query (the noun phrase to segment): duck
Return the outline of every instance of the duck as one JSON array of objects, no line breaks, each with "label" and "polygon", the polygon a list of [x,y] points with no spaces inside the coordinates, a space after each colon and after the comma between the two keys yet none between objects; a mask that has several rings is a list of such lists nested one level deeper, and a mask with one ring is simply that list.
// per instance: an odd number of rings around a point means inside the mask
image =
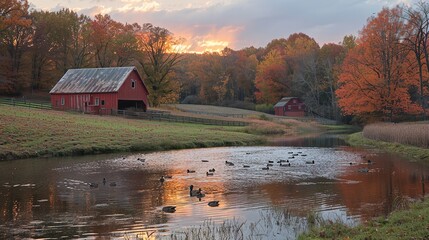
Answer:
[{"label": "duck", "polygon": [[203,162],[210,162],[207,160],[200,160]]},{"label": "duck", "polygon": [[243,165],[244,168],[250,168],[250,166],[248,165]]},{"label": "duck", "polygon": [[165,212],[170,213],[174,213],[176,210],[176,206],[166,206],[162,208],[162,211]]},{"label": "duck", "polygon": [[213,176],[215,174],[212,172],[206,172],[206,175],[209,176]]},{"label": "duck", "polygon": [[90,188],[98,188],[98,183],[91,183],[89,184]]},{"label": "duck", "polygon": [[288,154],[293,154],[293,152],[288,152]]},{"label": "duck", "polygon": [[210,171],[208,172],[215,172],[215,169],[213,168],[208,170]]},{"label": "duck", "polygon": [[205,195],[202,191],[200,187],[197,192],[196,197],[199,198],[205,197]]},{"label": "duck", "polygon": [[303,154],[300,156],[307,156],[307,154]]},{"label": "duck", "polygon": [[366,173],[370,171],[369,170],[368,168],[360,168],[362,169],[358,169],[358,172],[362,173]]},{"label": "duck", "polygon": [[193,188],[195,187],[192,185],[190,185],[189,189],[190,187],[190,196],[196,196],[199,192],[199,190],[194,190]]},{"label": "duck", "polygon": [[195,170],[191,170],[187,169],[187,173],[195,173],[196,171]]},{"label": "duck", "polygon": [[269,160],[268,163],[275,163],[273,161]]},{"label": "duck", "polygon": [[304,163],[309,164],[315,164],[314,160],[310,161],[307,161]]},{"label": "duck", "polygon": [[116,182],[111,182],[109,185],[112,187],[116,186],[117,185]]},{"label": "duck", "polygon": [[234,163],[227,161],[224,162],[229,166],[234,166]]},{"label": "duck", "polygon": [[274,165],[270,163],[269,164],[268,162],[267,167],[272,167]]},{"label": "duck", "polygon": [[263,167],[262,170],[269,170],[269,166],[265,167]]},{"label": "duck", "polygon": [[212,207],[216,207],[219,206],[219,201],[210,201],[208,204],[208,206]]},{"label": "duck", "polygon": [[138,161],[145,162],[145,159],[143,158],[137,158]]},{"label": "duck", "polygon": [[292,156],[287,158],[291,159],[294,159],[296,157]]},{"label": "duck", "polygon": [[280,166],[283,167],[288,167],[292,165],[290,163],[286,164],[284,164],[280,163]]}]

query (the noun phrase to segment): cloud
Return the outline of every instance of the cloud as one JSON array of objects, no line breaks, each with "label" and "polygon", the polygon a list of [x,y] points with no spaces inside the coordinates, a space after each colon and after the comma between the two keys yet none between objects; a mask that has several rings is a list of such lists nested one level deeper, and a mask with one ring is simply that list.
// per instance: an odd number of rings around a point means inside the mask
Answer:
[{"label": "cloud", "polygon": [[[72,3],[81,3],[81,12],[92,17],[96,12],[108,13],[116,21],[131,23],[136,22],[140,24],[149,23],[166,28],[172,32],[178,37],[183,37],[187,39],[186,45],[190,51],[202,51],[211,47],[218,49],[226,45],[234,49],[239,49],[250,46],[263,47],[272,40],[278,38],[286,38],[293,33],[303,32],[316,40],[320,44],[331,42],[340,42],[345,35],[353,34],[357,35],[359,30],[366,24],[367,18],[380,11],[383,6],[393,6],[399,3],[409,4],[412,0],[267,0],[263,1],[258,0],[160,0],[92,0],[98,4],[87,6],[91,2],[80,0]],[[41,0],[32,0],[36,2]],[[51,0],[55,2],[60,0]]]}]

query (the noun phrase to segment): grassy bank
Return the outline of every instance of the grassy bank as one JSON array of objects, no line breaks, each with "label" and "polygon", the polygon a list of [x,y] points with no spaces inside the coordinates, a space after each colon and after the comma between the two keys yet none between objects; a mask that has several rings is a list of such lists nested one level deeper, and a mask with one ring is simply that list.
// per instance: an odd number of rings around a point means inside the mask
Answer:
[{"label": "grassy bank", "polygon": [[45,110],[40,110],[0,105],[0,160],[47,156],[62,156],[132,151],[148,151],[174,149],[204,147],[259,144],[264,141],[263,137],[245,133],[243,127],[209,126],[211,125],[192,124],[161,122],[127,119],[116,117],[87,115]]},{"label": "grassy bank", "polygon": [[422,163],[429,164],[429,149],[425,148],[421,148],[413,146],[392,142],[387,142],[369,139],[363,136],[362,132],[358,132],[350,135],[347,140],[350,145],[354,146],[370,148],[375,148],[384,150],[389,152],[401,154],[414,160]]},{"label": "grassy bank", "polygon": [[381,217],[368,222],[353,228],[345,226],[344,224],[338,223],[322,223],[320,227],[311,229],[310,232],[299,237],[300,240],[315,239],[387,239],[391,240],[396,239],[429,239],[429,201],[423,201],[425,202],[415,203],[405,210],[401,210],[395,211],[386,217]]}]

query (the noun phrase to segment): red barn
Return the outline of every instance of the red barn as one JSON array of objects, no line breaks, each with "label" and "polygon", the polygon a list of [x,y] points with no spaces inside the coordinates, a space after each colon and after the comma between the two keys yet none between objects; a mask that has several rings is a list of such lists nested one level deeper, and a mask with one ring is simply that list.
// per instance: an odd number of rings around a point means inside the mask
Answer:
[{"label": "red barn", "polygon": [[71,69],[67,71],[50,92],[51,96],[51,102],[54,109],[60,109],[65,110],[70,109],[97,114],[103,112],[110,112],[111,109],[116,110],[123,110],[129,108],[134,108],[145,111],[147,110],[148,102],[148,91],[142,79],[138,73],[136,67],[113,67],[109,68],[99,68]]},{"label": "red barn", "polygon": [[276,104],[274,106],[275,115],[280,116],[301,117],[305,116],[305,105],[299,98],[295,97],[284,97]]}]

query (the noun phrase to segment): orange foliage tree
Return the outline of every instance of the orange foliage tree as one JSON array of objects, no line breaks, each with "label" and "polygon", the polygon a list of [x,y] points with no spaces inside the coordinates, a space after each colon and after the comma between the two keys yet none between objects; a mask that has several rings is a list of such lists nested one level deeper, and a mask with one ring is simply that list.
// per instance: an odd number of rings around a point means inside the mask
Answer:
[{"label": "orange foliage tree", "polygon": [[275,103],[284,96],[290,95],[290,88],[291,82],[288,76],[287,66],[285,62],[284,57],[279,54],[277,50],[272,50],[274,51],[269,52],[265,59],[257,66],[257,71],[255,81],[255,85],[256,89],[255,95],[257,102],[262,103],[269,103],[273,104]]},{"label": "orange foliage tree", "polygon": [[350,51],[345,60],[342,66],[342,72],[339,77],[339,83],[340,87],[336,92],[338,99],[339,105],[345,114],[356,115],[373,115],[391,120],[396,114],[407,113],[414,113],[418,110],[418,106],[412,102],[408,90],[409,85],[415,83],[415,79],[407,78],[407,71],[411,70],[407,60],[409,53],[399,44],[403,36],[405,25],[401,16],[401,9],[397,7],[392,9],[385,8],[377,16],[369,19],[367,25],[361,30],[359,39],[357,41],[357,46]]}]

